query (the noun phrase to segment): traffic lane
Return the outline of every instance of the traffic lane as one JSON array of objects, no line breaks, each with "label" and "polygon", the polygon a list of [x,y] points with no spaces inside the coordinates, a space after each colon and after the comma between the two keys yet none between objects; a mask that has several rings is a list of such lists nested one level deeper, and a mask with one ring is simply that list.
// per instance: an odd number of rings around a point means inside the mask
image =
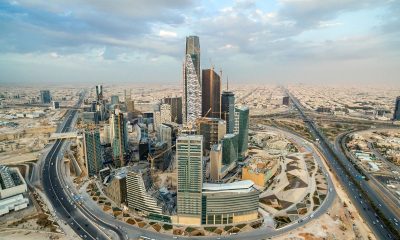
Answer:
[{"label": "traffic lane", "polygon": [[[70,204],[66,202],[66,197],[62,195],[62,191],[58,187],[60,186],[56,184],[55,189],[53,189],[52,197],[54,201],[53,202],[53,206],[60,211],[60,210],[64,213],[62,217],[64,218],[64,222],[66,223],[68,222],[78,235],[83,237],[88,236],[85,238],[94,238],[86,235],[93,235],[97,237],[101,236],[103,238],[100,233],[99,235],[97,229],[90,228],[90,225],[86,223],[85,228],[86,226],[87,230],[78,224],[77,220],[80,222],[87,222],[87,220],[74,213],[74,209],[68,208],[68,204]],[[55,146],[53,146],[52,150],[48,155],[47,163],[45,169],[47,169],[53,166],[54,166],[54,169],[51,170],[49,169],[48,177],[50,177],[45,179],[50,179],[51,172],[55,172],[55,163],[51,159],[54,154],[59,152],[60,148],[62,147],[61,140],[56,140]],[[65,132],[71,123],[73,115],[67,116],[67,120],[66,124],[62,128],[62,132]],[[58,181],[58,177],[54,177],[50,180],[55,183]],[[52,189],[48,188],[51,183],[46,186],[46,189]],[[72,216],[71,214],[72,213],[76,216]],[[48,175],[45,173],[46,177]],[[85,232],[86,230],[88,234]],[[69,114],[70,112],[66,113]]]},{"label": "traffic lane", "polygon": [[[63,217],[63,215],[67,215],[68,213],[61,205],[59,201],[57,201],[56,193],[54,188],[52,188],[52,181],[50,174],[51,170],[50,169],[50,165],[46,168],[45,169],[47,170],[44,175],[45,175],[45,179],[48,179],[48,181],[45,181],[44,185],[46,190],[50,191],[48,192],[47,192],[50,196],[52,193],[53,197],[50,201],[51,201],[54,208],[56,212],[58,211]],[[57,142],[55,146],[54,145],[54,150],[52,153],[52,155],[48,155],[48,161],[51,161],[51,159],[57,151],[57,149],[60,149],[61,143],[62,142]],[[79,231],[76,231],[78,234],[83,236],[83,232],[78,229],[77,230]]]},{"label": "traffic lane", "polygon": [[[373,218],[374,214],[371,210],[372,208],[369,204],[367,209],[367,207],[364,208],[361,204],[355,197],[356,192],[352,192],[354,191],[352,189],[347,187],[346,182],[352,182],[352,178],[350,178],[342,171],[338,171],[339,169],[343,170],[339,164],[336,161],[333,156],[324,149],[323,149],[328,160],[332,163],[334,163],[331,165],[335,166],[335,171],[340,180],[342,184],[349,194],[347,195],[354,201],[352,201],[354,206],[355,205],[360,215],[364,215],[364,219],[368,222],[371,229],[374,229],[374,234],[379,235],[380,239],[386,239],[388,236],[388,234],[393,238],[389,232],[384,229],[376,227],[373,223]],[[320,146],[323,148],[322,144],[324,143],[320,142]],[[326,144],[325,147],[327,147]]]},{"label": "traffic lane", "polygon": [[[68,200],[68,198],[65,194],[62,186],[57,175],[58,171],[57,170],[57,164],[52,164],[53,169],[50,170],[50,175],[53,183],[53,188],[56,195],[56,199],[59,201],[61,208],[65,209],[67,213],[66,217],[72,220],[71,225],[75,224],[75,228],[79,231],[87,232],[93,238],[103,237],[102,238],[106,237],[105,235],[99,234],[99,230],[91,224],[88,224],[88,220],[81,215],[76,209]],[[53,161],[58,161],[55,157]],[[86,237],[84,236],[88,234],[83,234],[82,237]]]},{"label": "traffic lane", "polygon": [[[360,184],[367,193],[370,198],[378,205],[380,209],[384,214],[384,215],[388,216],[389,220],[394,221],[393,219],[397,219],[398,217],[382,200],[378,194],[374,191],[368,183],[368,182],[362,179],[359,182]],[[341,162],[345,164],[348,168],[352,170],[352,173],[356,176],[360,175],[360,174],[354,167],[353,163],[348,160],[341,151],[339,151],[339,155]],[[400,230],[400,226],[396,223],[394,227],[398,230]]]}]

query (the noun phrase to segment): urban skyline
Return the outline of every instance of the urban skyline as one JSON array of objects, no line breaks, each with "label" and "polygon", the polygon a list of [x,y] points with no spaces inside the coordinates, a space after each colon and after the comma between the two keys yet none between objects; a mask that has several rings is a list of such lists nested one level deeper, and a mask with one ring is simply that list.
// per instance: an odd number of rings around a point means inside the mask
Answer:
[{"label": "urban skyline", "polygon": [[[395,0],[372,1],[262,0],[182,0],[162,1],[158,0],[82,1],[11,0],[0,4],[0,42],[0,85],[0,234],[2,238],[33,239],[147,240],[164,239],[228,240],[349,239],[389,240],[400,238],[400,99],[398,42],[400,17],[400,3]],[[372,88],[371,82],[380,83]]]}]

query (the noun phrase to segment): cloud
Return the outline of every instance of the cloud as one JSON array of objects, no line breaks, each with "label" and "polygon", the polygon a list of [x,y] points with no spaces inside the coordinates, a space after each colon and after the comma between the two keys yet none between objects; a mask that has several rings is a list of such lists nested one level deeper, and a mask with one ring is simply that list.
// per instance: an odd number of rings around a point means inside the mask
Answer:
[{"label": "cloud", "polygon": [[162,37],[170,38],[173,37],[177,37],[177,33],[172,31],[160,30],[159,32],[159,36]]},{"label": "cloud", "polygon": [[[81,63],[76,69],[83,69],[85,65],[90,69],[95,69],[95,64],[118,73],[125,64],[144,64],[136,70],[169,64],[179,64],[165,66],[176,79],[180,78],[180,62],[183,58],[185,35],[199,35],[202,48],[202,59],[213,59],[214,63],[234,72],[239,77],[244,77],[251,72],[254,77],[268,75],[269,70],[277,71],[282,66],[297,66],[301,63],[308,67],[324,63],[349,62],[353,64],[366,60],[371,64],[373,59],[389,61],[399,60],[400,8],[399,1],[347,0],[278,0],[265,2],[253,0],[219,1],[209,0],[198,1],[182,0],[149,0],[145,1],[120,0],[117,5],[113,1],[101,0],[71,1],[67,0],[47,1],[41,0],[20,0],[0,3],[0,58],[11,53],[15,61],[45,59],[50,64],[66,64],[67,60]],[[342,14],[366,12],[369,21],[374,22],[373,28],[354,33],[346,29],[359,19],[341,19]],[[380,9],[380,13],[384,12],[385,16],[373,13],[374,9]],[[311,37],[305,38],[298,37],[311,32]]]}]

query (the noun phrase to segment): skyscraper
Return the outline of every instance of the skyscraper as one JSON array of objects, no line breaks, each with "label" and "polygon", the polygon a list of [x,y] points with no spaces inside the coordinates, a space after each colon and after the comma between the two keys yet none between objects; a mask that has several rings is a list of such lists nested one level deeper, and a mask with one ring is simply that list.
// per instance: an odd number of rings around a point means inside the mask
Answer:
[{"label": "skyscraper", "polygon": [[102,101],[103,99],[103,86],[101,85],[96,85],[96,100],[98,101]]},{"label": "skyscraper", "polygon": [[162,214],[162,208],[157,205],[157,201],[154,197],[149,194],[149,189],[151,188],[152,184],[150,175],[149,170],[141,169],[133,169],[128,172],[126,179],[127,193],[127,203],[128,207],[137,211],[141,211],[149,213],[155,213]]},{"label": "skyscraper", "polygon": [[399,95],[396,99],[395,108],[393,119],[394,120],[395,120],[399,121],[400,119],[400,97]]},{"label": "skyscraper", "polygon": [[223,91],[221,98],[221,118],[225,120],[226,122],[226,132],[229,133],[233,133],[234,131],[234,125],[235,119],[234,115],[235,105],[234,107],[235,101],[235,97],[233,93],[229,91]]},{"label": "skyscraper", "polygon": [[161,104],[160,109],[160,120],[161,122],[159,123],[170,123],[171,121],[171,105],[164,103],[166,104]]},{"label": "skyscraper", "polygon": [[198,134],[203,136],[203,144],[204,150],[210,151],[211,147],[215,144],[218,144],[221,139],[223,138],[226,133],[226,122],[218,118],[207,118],[203,117],[203,118],[198,119],[197,126],[197,132]]},{"label": "skyscraper", "polygon": [[110,131],[111,143],[113,151],[113,156],[114,164],[119,167],[123,166],[124,164],[124,155],[126,152],[128,144],[127,138],[127,134],[126,121],[124,118],[123,114],[118,111],[115,112],[115,113],[111,115],[110,122]]},{"label": "skyscraper", "polygon": [[185,59],[183,73],[184,77],[183,90],[183,123],[190,125],[194,123],[197,118],[201,117],[201,93],[200,66],[200,48],[199,37],[195,36],[190,36],[186,38],[186,46]]},{"label": "skyscraper", "polygon": [[46,104],[51,103],[51,95],[49,90],[41,90],[40,92],[40,96],[41,102],[42,104]]},{"label": "skyscraper", "polygon": [[164,99],[164,103],[171,105],[171,116],[172,122],[179,123],[177,124],[182,124],[182,97],[169,97]]},{"label": "skyscraper", "polygon": [[220,106],[221,90],[221,83],[220,76],[213,69],[203,69],[202,72],[202,117],[211,117],[220,118],[221,104]]},{"label": "skyscraper", "polygon": [[176,155],[178,172],[177,201],[177,212],[179,220],[179,223],[192,224],[201,224],[202,204],[202,196],[203,174],[202,164],[203,148],[203,137],[200,135],[182,135],[177,139],[176,146]]},{"label": "skyscraper", "polygon": [[223,139],[222,142],[222,161],[223,165],[225,165],[229,166],[233,163],[237,161],[238,157],[238,135],[236,134],[226,134]]},{"label": "skyscraper", "polygon": [[94,176],[92,175],[97,175],[102,168],[103,164],[102,152],[100,140],[100,133],[98,129],[91,130],[87,129],[86,129],[84,133],[84,142],[85,158],[85,162],[89,177]]},{"label": "skyscraper", "polygon": [[115,95],[112,95],[111,98],[111,104],[119,104],[119,96]]},{"label": "skyscraper", "polygon": [[241,106],[236,108],[235,111],[239,113],[239,123],[238,144],[238,154],[239,160],[242,160],[246,157],[248,149],[248,140],[249,120],[249,108],[245,106]]}]

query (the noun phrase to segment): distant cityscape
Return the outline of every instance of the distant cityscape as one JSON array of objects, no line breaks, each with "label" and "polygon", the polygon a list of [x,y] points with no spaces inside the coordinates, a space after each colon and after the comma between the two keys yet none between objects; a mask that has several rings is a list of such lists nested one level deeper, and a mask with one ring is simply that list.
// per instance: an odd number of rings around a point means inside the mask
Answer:
[{"label": "distant cityscape", "polygon": [[364,90],[291,84],[286,86],[242,86],[229,83],[229,79],[213,65],[206,69],[201,69],[200,37],[188,36],[185,43],[182,86],[154,87],[124,87],[101,84],[88,88],[0,88],[0,222],[8,227],[23,227],[85,239],[166,239],[191,236],[218,239],[225,237],[235,239],[258,239],[271,237],[295,239],[292,232],[308,228],[316,218],[325,227],[323,239],[398,239],[399,230],[398,225],[400,190],[400,97],[397,90],[389,89]]}]

